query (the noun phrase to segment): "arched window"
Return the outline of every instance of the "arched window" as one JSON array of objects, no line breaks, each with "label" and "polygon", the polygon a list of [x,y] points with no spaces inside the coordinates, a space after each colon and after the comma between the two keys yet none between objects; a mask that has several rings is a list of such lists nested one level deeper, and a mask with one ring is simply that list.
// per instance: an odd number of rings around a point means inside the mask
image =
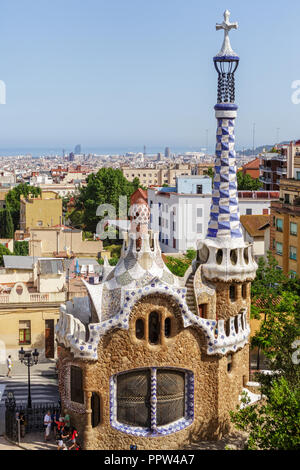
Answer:
[{"label": "arched window", "polygon": [[238,318],[237,314],[234,318],[234,322],[236,333],[238,333]]},{"label": "arched window", "polygon": [[247,295],[247,284],[243,284],[242,287],[242,298],[245,299],[246,299]]},{"label": "arched window", "polygon": [[235,301],[236,299],[236,289],[235,285],[230,285],[229,293],[230,299],[231,301]]},{"label": "arched window", "polygon": [[100,422],[100,398],[98,394],[94,392],[92,394],[91,401],[92,417],[91,415],[92,421],[92,427],[96,427]]},{"label": "arched window", "polygon": [[230,336],[230,319],[227,319],[226,323],[225,321],[225,328],[226,336]]},{"label": "arched window", "polygon": [[229,374],[232,370],[233,364],[233,358],[232,354],[229,354],[227,357],[227,371]]},{"label": "arched window", "polygon": [[137,319],[136,322],[136,335],[137,339],[144,339],[144,320],[142,319]]},{"label": "arched window", "polygon": [[152,344],[158,344],[160,339],[160,317],[158,313],[156,312],[151,312],[149,316],[149,342]]},{"label": "arched window", "polygon": [[169,317],[168,316],[165,320],[165,324],[164,333],[165,337],[168,338],[171,336],[171,318]]},{"label": "arched window", "polygon": [[71,401],[83,404],[84,403],[83,382],[83,376],[82,369],[79,367],[75,366],[71,366],[70,372],[71,392]]}]

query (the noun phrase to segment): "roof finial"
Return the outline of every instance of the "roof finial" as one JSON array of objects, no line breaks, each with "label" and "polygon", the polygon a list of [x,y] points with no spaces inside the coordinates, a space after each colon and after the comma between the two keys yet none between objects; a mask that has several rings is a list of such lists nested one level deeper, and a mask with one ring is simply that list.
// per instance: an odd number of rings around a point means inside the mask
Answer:
[{"label": "roof finial", "polygon": [[224,13],[224,21],[220,24],[216,24],[216,29],[217,31],[223,29],[224,31],[224,41],[221,50],[217,56],[235,56],[237,55],[232,49],[230,42],[229,36],[229,32],[233,29],[238,29],[238,24],[237,22],[233,23],[230,23],[229,19],[230,15],[230,13],[227,9]]}]

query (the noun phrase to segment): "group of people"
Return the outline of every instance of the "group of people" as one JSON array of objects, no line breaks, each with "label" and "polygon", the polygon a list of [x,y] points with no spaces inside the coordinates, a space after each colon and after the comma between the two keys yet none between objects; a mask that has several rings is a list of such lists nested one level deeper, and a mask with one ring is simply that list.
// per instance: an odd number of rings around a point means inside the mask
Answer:
[{"label": "group of people", "polygon": [[[78,432],[75,427],[70,425],[70,417],[66,410],[64,416],[60,413],[51,413],[49,410],[44,417],[45,438],[45,442],[51,438],[51,432],[52,432],[57,442],[57,450],[80,450],[80,447],[76,440],[78,436]],[[70,447],[67,446],[66,442],[72,442]]]}]

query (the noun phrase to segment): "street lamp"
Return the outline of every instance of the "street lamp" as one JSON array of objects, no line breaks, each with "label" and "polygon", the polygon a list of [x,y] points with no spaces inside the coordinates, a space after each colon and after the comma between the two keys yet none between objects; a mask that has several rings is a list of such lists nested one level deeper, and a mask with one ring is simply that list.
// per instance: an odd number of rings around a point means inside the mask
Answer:
[{"label": "street lamp", "polygon": [[36,348],[33,353],[31,350],[24,351],[23,347],[22,346],[19,352],[19,359],[21,363],[25,363],[23,364],[28,367],[28,396],[27,407],[30,408],[32,407],[31,399],[30,380],[30,369],[33,365],[37,365],[38,361],[39,354]]}]

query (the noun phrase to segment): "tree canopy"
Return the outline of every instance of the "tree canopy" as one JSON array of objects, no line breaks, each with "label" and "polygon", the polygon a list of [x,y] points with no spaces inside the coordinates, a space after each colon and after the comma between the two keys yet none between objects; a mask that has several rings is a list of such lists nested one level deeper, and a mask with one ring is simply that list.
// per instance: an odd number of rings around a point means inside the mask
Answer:
[{"label": "tree canopy", "polygon": [[11,255],[14,253],[11,253],[9,249],[3,245],[0,244],[0,266],[3,266],[4,265],[3,260],[3,255]]},{"label": "tree canopy", "polygon": [[75,209],[70,217],[71,221],[76,220],[77,225],[80,225],[85,231],[95,232],[99,218],[96,214],[98,206],[108,204],[115,208],[116,217],[118,217],[120,208],[119,203],[120,196],[127,196],[127,207],[125,207],[126,215],[130,204],[130,197],[134,191],[140,187],[139,179],[135,178],[133,182],[129,182],[124,176],[121,170],[109,168],[102,168],[95,174],[89,175],[87,179],[87,185],[81,188],[79,194],[76,198]]},{"label": "tree canopy", "polygon": [[246,174],[244,175],[240,170],[237,174],[238,190],[243,190],[256,191],[261,189],[262,187],[262,183],[257,179],[252,178],[250,175]]},{"label": "tree canopy", "polygon": [[257,378],[261,384],[261,392],[265,398],[263,403],[259,403],[231,413],[232,420],[239,429],[249,432],[248,449],[282,450],[295,449],[300,449],[300,370],[299,366],[300,348],[298,341],[300,337],[300,284],[299,279],[290,279],[280,270],[276,268],[277,262],[269,252],[267,261],[260,259],[256,278],[252,285],[252,316],[263,318],[260,327],[251,340],[251,345],[262,350],[268,362],[270,374],[257,373]]}]

